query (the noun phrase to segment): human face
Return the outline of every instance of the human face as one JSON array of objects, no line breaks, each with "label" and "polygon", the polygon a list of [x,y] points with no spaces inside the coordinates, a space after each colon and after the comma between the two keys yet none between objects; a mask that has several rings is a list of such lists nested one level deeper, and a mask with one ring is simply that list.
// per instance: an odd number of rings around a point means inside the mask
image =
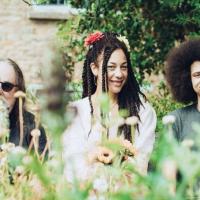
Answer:
[{"label": "human face", "polygon": [[111,55],[108,61],[107,67],[108,85],[109,93],[112,95],[116,95],[121,91],[123,87],[126,82],[128,75],[127,59],[122,49],[116,49]]},{"label": "human face", "polygon": [[[0,82],[5,82],[9,82],[15,85],[16,85],[16,77],[15,72],[13,66],[8,63],[4,61],[0,61]],[[2,88],[1,83],[0,84],[0,96],[2,97],[6,104],[9,112],[11,111],[14,105],[16,100],[15,101],[14,95],[17,89],[15,86],[11,91],[7,92],[3,91]]]},{"label": "human face", "polygon": [[191,66],[191,77],[192,85],[194,90],[197,94],[198,97],[200,97],[200,61],[195,61]]}]

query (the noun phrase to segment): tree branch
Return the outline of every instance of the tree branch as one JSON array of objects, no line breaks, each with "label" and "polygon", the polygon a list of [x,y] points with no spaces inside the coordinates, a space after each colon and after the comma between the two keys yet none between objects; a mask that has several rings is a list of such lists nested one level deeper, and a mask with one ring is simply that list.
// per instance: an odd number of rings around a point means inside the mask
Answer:
[{"label": "tree branch", "polygon": [[32,6],[32,4],[25,0],[22,0],[22,1],[30,6]]}]

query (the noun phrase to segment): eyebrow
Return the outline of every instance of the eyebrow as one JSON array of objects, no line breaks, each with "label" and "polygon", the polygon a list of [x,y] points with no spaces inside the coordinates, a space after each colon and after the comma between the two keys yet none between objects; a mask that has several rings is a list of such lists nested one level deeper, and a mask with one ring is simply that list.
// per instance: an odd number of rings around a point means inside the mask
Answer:
[{"label": "eyebrow", "polygon": [[[108,64],[117,64],[115,62],[111,62]],[[127,64],[127,62],[123,62],[121,65]]]}]

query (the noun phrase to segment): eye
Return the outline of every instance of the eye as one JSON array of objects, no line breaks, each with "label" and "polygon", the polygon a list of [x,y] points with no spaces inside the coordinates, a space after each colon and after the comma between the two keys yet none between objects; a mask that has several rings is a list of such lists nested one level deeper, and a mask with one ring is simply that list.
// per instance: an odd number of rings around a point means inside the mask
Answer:
[{"label": "eye", "polygon": [[194,72],[192,76],[195,77],[200,77],[200,72],[195,72],[195,74]]},{"label": "eye", "polygon": [[127,70],[127,65],[123,65],[122,64],[121,69],[126,70]]},{"label": "eye", "polygon": [[107,66],[107,69],[111,71],[114,70],[115,70],[115,66],[114,65],[111,65]]}]

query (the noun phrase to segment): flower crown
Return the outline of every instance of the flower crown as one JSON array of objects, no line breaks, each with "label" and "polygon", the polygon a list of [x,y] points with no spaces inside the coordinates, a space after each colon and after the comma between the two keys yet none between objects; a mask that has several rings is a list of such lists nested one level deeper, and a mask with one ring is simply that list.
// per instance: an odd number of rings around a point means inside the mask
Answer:
[{"label": "flower crown", "polygon": [[85,41],[84,39],[84,44],[85,48],[87,46],[93,45],[93,43],[94,43],[102,38],[104,37],[102,36],[104,36],[102,32],[98,31],[94,33],[93,33],[86,37]]},{"label": "flower crown", "polygon": [[[98,31],[96,32],[95,32],[87,36],[84,41],[84,46],[86,47],[92,45],[97,41],[104,37],[104,34],[102,32]],[[125,44],[128,50],[129,51],[130,51],[130,47],[128,39],[124,36],[119,35],[121,36],[116,36],[117,39]]]},{"label": "flower crown", "polygon": [[130,51],[130,47],[128,39],[124,36],[119,35],[118,37],[117,35],[117,39],[125,44],[128,50],[129,51]]}]

